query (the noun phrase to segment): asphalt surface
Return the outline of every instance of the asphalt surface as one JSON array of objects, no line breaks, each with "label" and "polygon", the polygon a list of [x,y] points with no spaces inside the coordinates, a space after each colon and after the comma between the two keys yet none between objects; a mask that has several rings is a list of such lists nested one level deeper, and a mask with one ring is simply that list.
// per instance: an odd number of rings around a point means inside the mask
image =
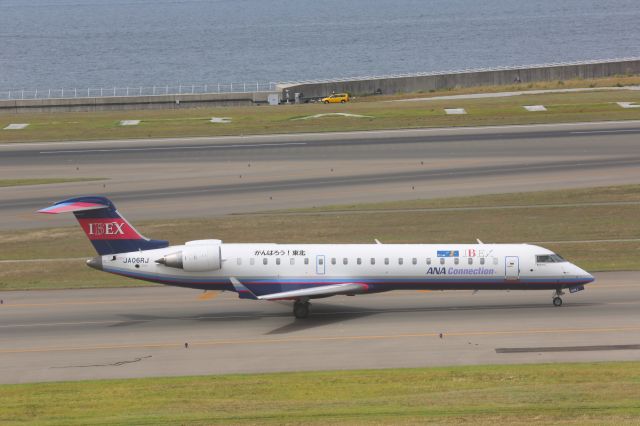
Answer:
[{"label": "asphalt surface", "polygon": [[114,141],[61,142],[0,145],[0,179],[63,177],[104,177],[107,181],[0,188],[0,229],[9,229],[72,225],[73,218],[37,215],[33,211],[70,196],[98,194],[110,196],[129,220],[198,217],[334,204],[385,201],[636,183],[640,180],[640,121],[621,122],[408,130],[317,134]]},{"label": "asphalt surface", "polygon": [[313,301],[311,317],[300,321],[293,318],[290,303],[242,300],[232,293],[211,294],[213,298],[202,300],[200,292],[167,287],[17,292],[0,292],[0,383],[13,383],[111,378],[313,370],[511,363],[640,360],[640,273],[636,272],[596,273],[596,281],[581,292],[564,296],[564,306],[557,308],[551,305],[551,291],[509,292],[420,292],[412,291],[351,297],[343,296]]}]

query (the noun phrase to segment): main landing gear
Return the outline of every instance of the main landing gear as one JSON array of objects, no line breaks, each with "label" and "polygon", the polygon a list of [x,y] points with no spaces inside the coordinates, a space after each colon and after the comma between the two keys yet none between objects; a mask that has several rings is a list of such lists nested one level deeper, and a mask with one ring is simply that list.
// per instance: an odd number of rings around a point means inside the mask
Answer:
[{"label": "main landing gear", "polygon": [[293,310],[294,316],[299,319],[307,318],[309,314],[309,310],[310,304],[308,301],[302,301],[298,300],[294,302]]},{"label": "main landing gear", "polygon": [[562,305],[563,302],[561,296],[565,294],[562,290],[559,289],[554,292],[553,301],[553,305],[557,307],[563,306]]}]

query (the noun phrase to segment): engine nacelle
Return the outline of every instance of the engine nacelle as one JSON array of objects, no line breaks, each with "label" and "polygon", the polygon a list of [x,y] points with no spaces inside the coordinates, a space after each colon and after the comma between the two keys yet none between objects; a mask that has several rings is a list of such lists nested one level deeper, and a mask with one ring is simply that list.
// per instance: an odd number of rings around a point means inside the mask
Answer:
[{"label": "engine nacelle", "polygon": [[184,270],[190,272],[199,272],[212,271],[221,269],[221,249],[220,245],[193,245],[186,246],[180,251],[165,256],[155,262],[170,267]]}]

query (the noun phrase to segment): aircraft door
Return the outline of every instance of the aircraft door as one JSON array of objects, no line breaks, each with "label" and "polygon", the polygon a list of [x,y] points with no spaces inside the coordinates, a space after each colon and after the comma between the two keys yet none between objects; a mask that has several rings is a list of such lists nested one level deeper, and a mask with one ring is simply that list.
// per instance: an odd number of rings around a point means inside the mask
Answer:
[{"label": "aircraft door", "polygon": [[325,256],[323,255],[317,255],[316,258],[316,273],[319,275],[324,275],[325,273]]},{"label": "aircraft door", "polygon": [[505,256],[505,279],[511,281],[515,281],[519,280],[519,258],[516,256]]}]

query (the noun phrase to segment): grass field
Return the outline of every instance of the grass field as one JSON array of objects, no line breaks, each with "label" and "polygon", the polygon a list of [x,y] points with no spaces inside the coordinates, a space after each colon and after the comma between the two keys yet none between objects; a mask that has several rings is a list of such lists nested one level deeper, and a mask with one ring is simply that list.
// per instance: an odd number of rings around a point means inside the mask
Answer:
[{"label": "grass field", "polygon": [[22,186],[52,184],[56,183],[79,182],[94,181],[101,180],[105,180],[105,178],[35,178],[33,179],[0,179],[0,187]]},{"label": "grass field", "polygon": [[374,210],[378,211],[404,209],[424,209],[457,208],[471,207],[476,208],[500,206],[539,206],[547,204],[554,204],[567,206],[572,204],[630,202],[640,202],[640,185],[625,185],[621,186],[610,186],[590,188],[581,188],[569,190],[545,191],[496,194],[450,198],[430,199],[422,199],[406,201],[345,205],[337,205],[323,206],[305,209],[290,209],[285,212],[299,213],[348,212],[369,211]]},{"label": "grass field", "polygon": [[9,385],[1,386],[0,423],[7,425],[34,423],[45,425],[100,424],[407,424],[437,423],[442,424],[514,424],[627,425],[638,424],[640,417],[640,362],[586,363],[375,370],[139,379]]},{"label": "grass field", "polygon": [[[611,91],[525,95],[515,97],[414,102],[387,102],[390,98],[366,97],[348,104],[310,104],[282,106],[199,108],[188,109],[65,113],[25,113],[0,116],[0,128],[17,121],[31,124],[24,130],[0,130],[0,142],[48,141],[166,137],[210,136],[344,131],[434,127],[467,126],[598,121],[640,119],[640,109],[623,109],[614,102],[640,102],[640,91]],[[373,118],[338,117],[334,116],[304,120],[296,120],[302,117],[331,112],[342,112],[369,116]],[[456,116],[446,115],[443,108],[465,108],[469,114]],[[529,113],[521,106],[543,104],[549,111]],[[227,124],[212,124],[208,119],[215,117],[231,117],[232,122]],[[139,126],[120,126],[119,121],[125,119],[141,119]]]},{"label": "grass field", "polygon": [[[217,218],[136,222],[136,227],[147,236],[168,240],[176,245],[193,239],[218,238],[228,242],[371,243],[375,237],[386,243],[444,243],[448,242],[473,243],[477,237],[486,243],[539,242],[591,272],[613,270],[640,270],[640,184],[627,186],[484,196],[331,207],[312,210],[256,215],[236,215]],[[86,267],[82,258],[92,257],[95,253],[79,226],[42,230],[0,231],[0,289],[29,289],[99,287],[145,285],[128,279],[98,272]],[[29,262],[6,262],[10,260],[41,259],[58,258],[62,260]],[[597,240],[631,240],[602,242]],[[592,242],[570,242],[586,240],[596,240]]]}]

